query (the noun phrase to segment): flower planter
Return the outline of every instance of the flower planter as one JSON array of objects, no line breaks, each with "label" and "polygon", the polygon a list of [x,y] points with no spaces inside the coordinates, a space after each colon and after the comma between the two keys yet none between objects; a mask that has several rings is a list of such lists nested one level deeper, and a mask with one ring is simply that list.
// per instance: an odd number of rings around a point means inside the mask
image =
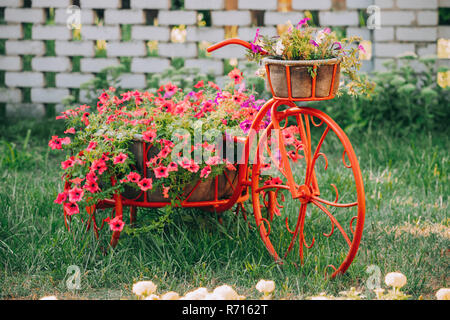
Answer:
[{"label": "flower planter", "polygon": [[[274,97],[289,99],[309,99],[313,98],[330,99],[334,97],[339,88],[340,68],[340,62],[337,58],[322,60],[278,60],[266,58],[263,61],[266,67],[266,84],[267,90],[271,91]],[[310,72],[316,69],[316,76],[312,77]]]},{"label": "flower planter", "polygon": [[[189,196],[187,200],[189,202],[214,201],[215,200],[228,199],[232,196],[234,188],[236,188],[238,184],[238,175],[237,171],[232,171],[225,169],[223,174],[217,176],[217,199],[216,198],[216,177],[210,177],[198,183],[198,180],[187,186],[184,191],[183,195],[183,199]],[[143,178],[144,176],[144,168],[146,161],[147,161],[159,153],[159,149],[153,146],[148,148],[146,157],[144,157],[144,143],[137,137],[134,143],[130,145],[130,150],[134,155],[136,166],[135,170],[140,173]],[[147,190],[147,202],[168,202],[172,199],[163,196],[162,190]],[[125,190],[122,194],[123,197],[129,199],[134,199],[137,201],[144,201],[144,198],[141,194],[142,192],[126,185]],[[151,168],[147,168],[145,176],[147,178],[151,178],[154,182],[157,180],[153,171]]]}]

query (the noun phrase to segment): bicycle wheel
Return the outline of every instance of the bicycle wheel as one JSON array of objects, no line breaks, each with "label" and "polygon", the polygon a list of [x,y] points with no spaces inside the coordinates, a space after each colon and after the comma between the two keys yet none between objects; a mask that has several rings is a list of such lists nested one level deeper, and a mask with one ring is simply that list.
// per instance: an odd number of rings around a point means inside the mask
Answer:
[{"label": "bicycle wheel", "polygon": [[271,108],[271,123],[259,134],[252,170],[252,196],[254,213],[256,224],[263,242],[272,256],[281,263],[287,259],[290,252],[297,248],[300,258],[301,264],[312,268],[325,270],[329,267],[333,269],[332,277],[345,272],[353,261],[360,243],[363,229],[365,213],[365,203],[363,181],[356,155],[347,137],[340,127],[326,114],[313,108],[297,107],[292,101],[276,101]]}]

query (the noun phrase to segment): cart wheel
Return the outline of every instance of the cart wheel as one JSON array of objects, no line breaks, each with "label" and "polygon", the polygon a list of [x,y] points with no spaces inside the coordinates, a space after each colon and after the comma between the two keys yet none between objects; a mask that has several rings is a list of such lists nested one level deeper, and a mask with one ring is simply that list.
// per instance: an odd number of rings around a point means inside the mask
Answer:
[{"label": "cart wheel", "polygon": [[[332,277],[345,272],[353,260],[359,247],[363,229],[365,212],[365,205],[363,181],[356,155],[347,137],[340,127],[328,116],[321,111],[311,108],[300,108],[290,101],[273,102],[271,122],[267,128],[260,132],[255,155],[250,155],[250,159],[254,159],[252,171],[252,196],[255,219],[261,237],[270,254],[281,264],[296,247],[302,264],[317,270],[333,269]],[[260,127],[256,122],[252,127]]]}]

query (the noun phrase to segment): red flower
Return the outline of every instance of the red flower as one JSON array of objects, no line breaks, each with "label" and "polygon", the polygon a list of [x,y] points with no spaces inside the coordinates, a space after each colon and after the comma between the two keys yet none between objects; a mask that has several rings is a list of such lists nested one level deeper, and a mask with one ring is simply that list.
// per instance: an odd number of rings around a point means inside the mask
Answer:
[{"label": "red flower", "polygon": [[65,170],[70,167],[73,167],[74,163],[75,162],[73,158],[75,157],[72,157],[70,158],[65,161],[61,162],[61,166],[63,170]]},{"label": "red flower", "polygon": [[202,80],[200,81],[195,85],[194,84],[194,88],[199,88],[204,87],[204,81]]},{"label": "red flower", "polygon": [[242,81],[243,80],[242,73],[239,69],[235,68],[233,70],[228,73],[228,75],[231,79],[235,81],[235,84],[240,84]]},{"label": "red flower", "polygon": [[79,212],[79,208],[77,204],[76,203],[68,202],[69,203],[64,203],[63,207],[67,215],[72,216],[70,215],[78,214]]},{"label": "red flower", "polygon": [[153,142],[154,138],[155,140],[156,135],[156,131],[154,130],[149,130],[143,133],[143,140],[147,142]]},{"label": "red flower", "polygon": [[57,149],[61,149],[62,147],[62,139],[57,136],[52,136],[52,138],[49,142],[48,144],[51,149],[53,150]]},{"label": "red flower", "polygon": [[143,178],[138,184],[141,190],[145,192],[146,191],[153,188],[152,181],[152,179],[150,178]]},{"label": "red flower", "polygon": [[109,225],[111,230],[113,231],[117,231],[121,232],[122,231],[125,224],[120,217],[116,217],[111,220],[109,220],[107,221]]},{"label": "red flower", "polygon": [[72,127],[64,131],[65,134],[69,134],[67,133],[74,134],[75,133],[75,129]]},{"label": "red flower", "polygon": [[168,166],[168,170],[169,172],[176,171],[178,170],[178,166],[175,162],[171,162]]},{"label": "red flower", "polygon": [[164,166],[161,166],[153,169],[155,174],[156,178],[167,178],[169,174],[169,172],[168,168]]},{"label": "red flower", "polygon": [[86,180],[89,181],[97,181],[98,178],[94,171],[90,171],[86,176]]},{"label": "red flower", "polygon": [[98,171],[99,174],[101,174],[108,169],[107,168],[105,161],[99,160],[94,160],[91,166],[91,170],[95,170]]},{"label": "red flower", "polygon": [[94,150],[97,146],[97,142],[93,141],[91,141],[86,149],[86,151],[90,151]]},{"label": "red flower", "polygon": [[163,197],[165,198],[169,198],[169,194],[168,193],[170,189],[170,187],[164,187],[163,185]]},{"label": "red flower", "polygon": [[78,202],[82,200],[84,193],[84,191],[80,188],[74,187],[76,188],[71,189],[68,193],[69,193],[69,201],[72,202]]},{"label": "red flower", "polygon": [[200,176],[202,178],[204,178],[202,177],[207,178],[211,172],[211,167],[209,166],[204,167],[201,171]]},{"label": "red flower", "polygon": [[193,160],[191,160],[189,167],[188,166],[187,170],[194,173],[198,172],[198,171],[200,168],[198,164]]},{"label": "red flower", "polygon": [[115,157],[114,156],[113,163],[115,164],[124,163],[127,158],[128,158],[128,155],[125,154],[121,152]]},{"label": "red flower", "polygon": [[141,177],[138,173],[134,172],[130,172],[132,173],[129,173],[127,177],[128,181],[132,182],[137,183],[140,181]]},{"label": "red flower", "polygon": [[59,193],[57,197],[54,201],[54,203],[61,204],[65,201],[67,200],[67,193],[65,192],[61,193]]},{"label": "red flower", "polygon": [[87,181],[84,186],[84,190],[85,189],[90,192],[93,193],[100,191],[100,189],[97,183],[96,182],[91,180],[87,180]]}]

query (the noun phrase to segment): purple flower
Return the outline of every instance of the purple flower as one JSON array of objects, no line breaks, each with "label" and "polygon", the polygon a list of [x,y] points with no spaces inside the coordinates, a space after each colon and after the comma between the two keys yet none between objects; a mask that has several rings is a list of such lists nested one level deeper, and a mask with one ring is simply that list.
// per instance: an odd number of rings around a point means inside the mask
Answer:
[{"label": "purple flower", "polygon": [[337,47],[333,50],[341,50],[342,48],[342,46],[340,42],[334,42],[332,46],[337,45]]},{"label": "purple flower", "polygon": [[359,44],[358,49],[364,53],[365,55],[366,51],[365,49],[361,44],[360,46]]},{"label": "purple flower", "polygon": [[262,48],[258,45],[257,45],[252,42],[251,44],[251,48],[252,52],[257,53],[258,53],[262,52]]},{"label": "purple flower", "polygon": [[305,19],[301,19],[297,25],[297,29],[300,29],[303,25],[307,25],[307,21],[312,20],[309,18],[303,18]]},{"label": "purple flower", "polygon": [[244,120],[244,121],[239,124],[241,125],[239,125],[241,129],[242,129],[244,133],[248,133],[249,129],[250,130],[252,123],[250,120]]},{"label": "purple flower", "polygon": [[310,42],[312,44],[316,47],[318,47],[319,46],[316,41],[315,41],[311,39]]}]

